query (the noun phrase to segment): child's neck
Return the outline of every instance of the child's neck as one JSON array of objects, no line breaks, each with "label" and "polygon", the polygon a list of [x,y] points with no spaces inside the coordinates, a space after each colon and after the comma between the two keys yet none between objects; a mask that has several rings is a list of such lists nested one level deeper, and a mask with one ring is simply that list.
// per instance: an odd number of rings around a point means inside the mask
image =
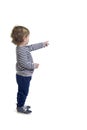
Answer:
[{"label": "child's neck", "polygon": [[24,42],[21,43],[17,46],[22,47],[27,45],[28,44]]}]

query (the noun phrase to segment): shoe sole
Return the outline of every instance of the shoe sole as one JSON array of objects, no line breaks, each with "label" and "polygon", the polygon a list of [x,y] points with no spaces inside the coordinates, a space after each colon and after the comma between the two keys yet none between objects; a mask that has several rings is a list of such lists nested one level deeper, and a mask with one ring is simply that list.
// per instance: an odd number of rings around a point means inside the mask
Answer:
[{"label": "shoe sole", "polygon": [[17,113],[24,114],[31,114],[32,112],[33,111],[22,112],[17,110]]}]

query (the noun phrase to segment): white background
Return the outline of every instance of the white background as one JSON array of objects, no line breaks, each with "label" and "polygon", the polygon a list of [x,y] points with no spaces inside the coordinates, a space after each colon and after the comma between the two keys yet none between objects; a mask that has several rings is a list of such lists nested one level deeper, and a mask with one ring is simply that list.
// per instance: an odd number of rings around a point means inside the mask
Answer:
[{"label": "white background", "polygon": [[[0,3],[0,123],[0,129],[7,130],[17,129],[24,130],[51,130],[49,129],[56,130],[87,130],[87,5],[86,0],[13,0],[1,0]],[[32,109],[32,114],[28,115],[18,114],[16,111],[16,100],[17,86],[15,76],[16,71],[15,70],[16,57],[15,54],[15,46],[11,42],[10,34],[12,29],[15,25],[22,25],[28,28],[31,32],[30,37],[30,44],[48,40],[50,44],[47,48],[36,51],[32,53],[35,62],[39,63],[40,67],[35,72],[32,79],[30,88],[30,92],[28,97],[26,103],[27,104],[31,105]]]}]

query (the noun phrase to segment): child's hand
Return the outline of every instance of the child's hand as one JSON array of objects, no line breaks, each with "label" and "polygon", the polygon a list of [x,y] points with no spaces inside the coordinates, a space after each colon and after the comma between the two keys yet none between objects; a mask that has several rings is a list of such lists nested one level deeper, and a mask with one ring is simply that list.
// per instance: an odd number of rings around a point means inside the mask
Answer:
[{"label": "child's hand", "polygon": [[49,45],[49,41],[47,41],[43,42],[44,45],[47,46]]},{"label": "child's hand", "polygon": [[39,66],[39,64],[38,63],[34,63],[34,67],[36,70]]}]

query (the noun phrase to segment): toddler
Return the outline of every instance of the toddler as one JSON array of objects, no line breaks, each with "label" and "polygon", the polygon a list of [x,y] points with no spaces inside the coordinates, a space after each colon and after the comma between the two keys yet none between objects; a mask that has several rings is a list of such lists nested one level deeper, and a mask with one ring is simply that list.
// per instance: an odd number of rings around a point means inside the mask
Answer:
[{"label": "toddler", "polygon": [[17,61],[16,66],[16,80],[18,85],[17,100],[17,112],[28,114],[32,112],[30,109],[30,106],[25,106],[25,102],[28,94],[29,93],[29,89],[31,78],[32,80],[32,75],[35,69],[36,69],[40,66],[39,65],[38,63],[34,63],[33,60],[32,56],[30,52],[44,47],[49,45],[48,41],[35,44],[29,45],[27,45],[29,41],[29,38],[30,32],[26,27],[20,26],[15,26],[12,31],[11,35],[12,41],[16,46],[16,57]]}]

